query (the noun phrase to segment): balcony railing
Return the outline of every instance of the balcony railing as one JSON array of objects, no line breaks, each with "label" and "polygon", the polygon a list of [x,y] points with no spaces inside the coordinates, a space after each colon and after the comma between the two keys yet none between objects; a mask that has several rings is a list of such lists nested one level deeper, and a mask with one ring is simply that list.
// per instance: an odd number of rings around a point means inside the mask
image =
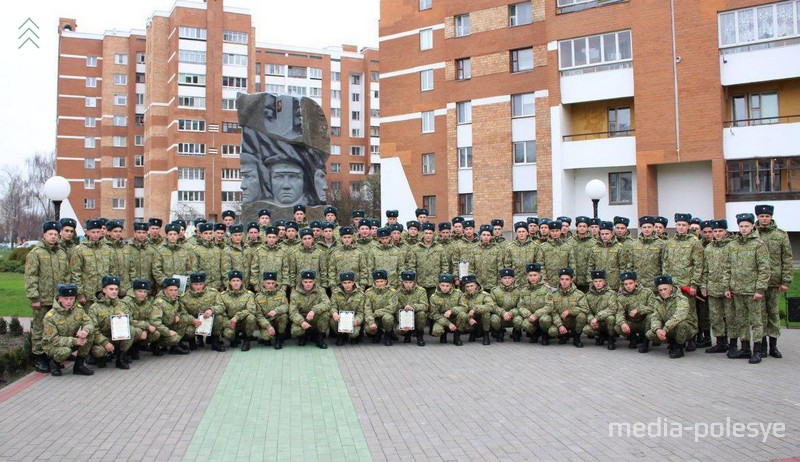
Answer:
[{"label": "balcony railing", "polygon": [[770,125],[784,123],[800,122],[800,114],[789,115],[770,117],[746,119],[738,119],[730,121],[723,121],[724,128],[753,126]]},{"label": "balcony railing", "polygon": [[618,137],[634,136],[635,130],[631,129],[632,130],[624,130],[600,132],[576,134],[570,135],[564,135],[562,138],[564,142],[575,141],[580,141],[611,138]]},{"label": "balcony railing", "polygon": [[579,11],[617,3],[625,3],[630,0],[557,0],[557,14],[561,14]]}]

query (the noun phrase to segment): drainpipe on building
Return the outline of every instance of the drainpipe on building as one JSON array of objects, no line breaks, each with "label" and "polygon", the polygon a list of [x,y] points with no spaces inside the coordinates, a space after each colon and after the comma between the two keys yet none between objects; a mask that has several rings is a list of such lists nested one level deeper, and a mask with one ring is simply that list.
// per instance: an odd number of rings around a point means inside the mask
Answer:
[{"label": "drainpipe on building", "polygon": [[676,136],[676,150],[678,162],[681,162],[680,143],[679,109],[678,77],[677,76],[677,65],[681,58],[677,56],[676,47],[675,18],[674,0],[670,0],[671,16],[672,41],[673,63],[674,92],[675,110]]}]

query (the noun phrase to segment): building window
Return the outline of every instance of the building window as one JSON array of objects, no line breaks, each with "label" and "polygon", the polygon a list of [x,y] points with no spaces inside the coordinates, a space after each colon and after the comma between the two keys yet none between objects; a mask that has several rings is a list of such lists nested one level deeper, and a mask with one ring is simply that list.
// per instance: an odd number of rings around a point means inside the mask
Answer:
[{"label": "building window", "polygon": [[85,158],[84,161],[84,168],[87,169],[95,169],[96,167],[96,160],[93,158]]},{"label": "building window", "polygon": [[114,97],[114,105],[121,106],[127,106],[127,95],[123,94],[115,94]]},{"label": "building window", "polygon": [[84,209],[91,210],[95,209],[95,199],[84,199]]},{"label": "building window", "polygon": [[537,211],[538,200],[537,195],[537,191],[514,191],[513,196],[513,214],[526,214],[535,215]]},{"label": "building window", "polygon": [[240,132],[240,127],[238,123],[236,122],[223,121],[222,126],[222,132],[225,133],[236,133]]},{"label": "building window", "polygon": [[335,194],[339,194],[341,191],[341,182],[339,181],[332,181],[330,184],[331,192]]},{"label": "building window", "polygon": [[456,15],[454,19],[455,27],[455,37],[462,37],[470,35],[470,18],[469,14],[463,14],[459,15]]},{"label": "building window", "polygon": [[86,117],[85,120],[85,127],[88,128],[92,128],[96,127],[96,119],[93,117]]},{"label": "building window", "polygon": [[774,91],[770,92],[754,93],[743,95],[735,95],[732,99],[732,104],[733,126],[737,127],[754,125],[771,124],[779,123],[778,93]]},{"label": "building window", "polygon": [[718,17],[719,44],[720,48],[742,45],[757,42],[765,42],[773,40],[800,36],[800,5],[797,5],[798,11],[794,8],[797,2],[785,1],[771,4],[752,7],[720,13]]},{"label": "building window", "polygon": [[522,49],[512,50],[510,53],[510,70],[512,73],[532,70],[534,66],[533,59],[533,48],[524,48]]},{"label": "building window", "polygon": [[283,85],[267,84],[265,86],[265,92],[269,93],[273,93],[280,94],[285,93],[285,88],[287,88]]},{"label": "building window", "polygon": [[341,164],[339,163],[331,163],[331,173],[340,173],[341,171]]},{"label": "building window", "polygon": [[231,98],[223,98],[222,103],[222,109],[225,110],[235,110],[237,109],[236,104],[236,100]]},{"label": "building window", "polygon": [[309,87],[309,96],[318,98],[322,96],[322,88],[314,87]]},{"label": "building window", "polygon": [[242,191],[221,191],[221,202],[241,202],[242,198]]},{"label": "building window", "polygon": [[85,86],[88,88],[95,88],[97,85],[97,77],[86,77],[85,82]]},{"label": "building window", "polygon": [[119,115],[114,115],[112,119],[113,125],[119,127],[123,127],[127,126],[127,116]]},{"label": "building window", "polygon": [[469,147],[460,147],[457,149],[458,157],[458,167],[461,169],[472,169],[472,146]]},{"label": "building window", "polygon": [[509,26],[511,27],[528,24],[532,23],[532,2],[524,2],[515,4],[509,5],[508,9],[509,21]]},{"label": "building window", "polygon": [[609,173],[609,205],[623,205],[632,204],[632,172],[620,172],[616,173]]},{"label": "building window", "polygon": [[135,94],[136,98],[136,104],[139,105],[143,105],[144,103],[144,94],[142,93],[137,93]]},{"label": "building window", "polygon": [[186,119],[178,119],[178,131],[203,132],[206,130],[206,124],[204,120]]},{"label": "building window", "polygon": [[135,125],[138,127],[142,127],[144,124],[144,114],[136,114],[135,117]]},{"label": "building window", "polygon": [[435,130],[435,116],[434,111],[426,111],[421,113],[422,123],[422,133],[433,133]]},{"label": "building window", "polygon": [[617,108],[608,108],[608,126],[609,136],[631,136],[631,114],[630,107],[619,107]]},{"label": "building window", "polygon": [[143,52],[137,52],[136,55],[136,63],[139,64],[145,64],[145,53]]},{"label": "building window", "polygon": [[135,76],[135,83],[146,83],[145,73],[136,73]]},{"label": "building window", "polygon": [[240,169],[224,168],[221,172],[221,180],[241,180],[241,173]]},{"label": "building window", "polygon": [[112,188],[117,189],[122,189],[126,188],[127,184],[127,179],[125,178],[113,178],[112,181]]},{"label": "building window", "polygon": [[128,63],[128,55],[126,54],[115,54],[115,64],[120,65],[127,65]]},{"label": "building window", "polygon": [[96,148],[95,147],[95,138],[93,137],[85,137],[84,140],[84,147],[90,149]]},{"label": "building window", "polygon": [[334,118],[332,117],[340,118],[341,116],[341,109],[339,108],[331,108],[331,117]]},{"label": "building window", "polygon": [[179,167],[178,170],[178,180],[205,180],[205,172],[203,168],[189,167]]},{"label": "building window", "polygon": [[379,98],[379,90],[373,90],[372,92],[374,100]]},{"label": "building window", "polygon": [[339,90],[331,90],[331,99],[334,100],[340,100],[341,98],[341,91]]},{"label": "building window", "polygon": [[370,154],[378,156],[380,153],[380,146],[378,145],[370,145]]},{"label": "building window", "polygon": [[535,116],[535,108],[534,93],[522,94],[512,95],[512,117],[520,117]]},{"label": "building window", "polygon": [[419,0],[419,10],[421,11],[429,9],[431,9],[432,5],[432,0]]},{"label": "building window", "polygon": [[205,86],[206,82],[206,75],[196,74],[180,73],[178,79],[178,85],[201,86]]},{"label": "building window", "polygon": [[247,89],[247,78],[241,77],[236,77],[222,76],[222,87],[232,89]]},{"label": "building window", "polygon": [[84,189],[95,189],[95,179],[94,179],[86,178],[88,179],[84,179]]},{"label": "building window", "polygon": [[360,93],[352,93],[351,98],[353,102],[359,102],[360,100]]},{"label": "building window", "polygon": [[112,160],[112,166],[115,168],[124,168],[127,166],[126,163],[126,158],[124,157],[113,157]]},{"label": "building window", "polygon": [[429,217],[435,217],[437,214],[436,208],[437,202],[437,198],[434,194],[433,196],[423,196],[423,208],[427,209],[429,213],[428,214]]},{"label": "building window", "polygon": [[419,32],[420,42],[420,50],[425,50],[432,49],[433,45],[433,29],[424,29]]},{"label": "building window", "polygon": [[331,136],[340,136],[341,134],[341,127],[339,126],[331,126]]},{"label": "building window", "polygon": [[247,32],[231,31],[223,31],[223,42],[246,44],[248,43],[248,39],[249,37]]},{"label": "building window", "polygon": [[[776,199],[786,198],[787,194],[800,192],[800,157],[780,157],[778,158],[762,158],[756,159],[734,160],[727,162],[727,191],[729,195],[747,195],[740,198],[740,200],[759,200],[769,194]],[[796,199],[796,193],[790,197]],[[752,197],[755,193],[760,196]]]},{"label": "building window", "polygon": [[129,77],[125,74],[114,74],[114,85],[127,85],[127,77]]},{"label": "building window", "polygon": [[236,145],[227,144],[221,146],[221,153],[223,157],[230,156],[234,157],[240,155],[240,145],[236,144]]},{"label": "building window", "polygon": [[125,209],[126,205],[126,202],[124,198],[112,198],[112,209]]},{"label": "building window", "polygon": [[350,79],[351,84],[354,85],[361,85],[361,78],[362,78],[361,74],[351,74]]},{"label": "building window", "polygon": [[361,137],[361,130],[358,128],[352,128],[351,131],[351,137]]},{"label": "building window", "polygon": [[472,122],[471,107],[471,101],[466,101],[456,103],[457,121],[458,124],[467,124]]},{"label": "building window", "polygon": [[473,193],[467,193],[465,194],[459,194],[459,215],[473,215]]},{"label": "building window", "polygon": [[365,164],[363,163],[350,163],[349,166],[349,172],[352,174],[364,174],[365,172]]},{"label": "building window", "polygon": [[331,155],[341,155],[341,146],[339,145],[331,144],[330,147]]},{"label": "building window", "polygon": [[361,115],[360,111],[351,111],[351,119],[354,120],[359,120],[361,119]]},{"label": "building window", "polygon": [[530,164],[536,162],[536,140],[531,140],[527,141],[513,142],[513,146],[514,164]]},{"label": "building window", "polygon": [[423,153],[422,156],[422,175],[430,175],[435,174],[435,153]]},{"label": "building window", "polygon": [[224,65],[243,66],[247,66],[248,59],[247,55],[236,54],[230,53],[222,53],[222,64]]},{"label": "building window", "polygon": [[85,100],[85,107],[89,107],[92,108],[96,107],[97,103],[97,99],[94,97],[86,97]]},{"label": "building window", "polygon": [[97,64],[98,58],[93,56],[87,56],[86,59],[86,66],[89,67],[97,67]]},{"label": "building window", "polygon": [[455,59],[456,75],[456,80],[466,80],[471,78],[471,60],[472,59],[468,58]]},{"label": "building window", "polygon": [[134,188],[143,188],[144,186],[144,177],[134,177]]},{"label": "building window", "polygon": [[178,155],[195,156],[201,156],[205,155],[206,145],[201,143],[177,143],[177,151]]},{"label": "building window", "polygon": [[290,85],[289,84],[287,93],[288,95],[299,96],[306,96],[307,90],[307,88],[303,86],[296,86]]},{"label": "building window", "polygon": [[372,117],[380,117],[380,113],[379,109],[372,108],[370,111],[371,118]]},{"label": "building window", "polygon": [[285,70],[286,66],[281,64],[264,64],[264,71],[266,75],[285,76]]},{"label": "building window", "polygon": [[135,135],[134,138],[134,145],[137,146],[144,146],[144,135]]},{"label": "building window", "polygon": [[361,146],[351,146],[350,149],[350,155],[353,156],[364,156],[363,147]]},{"label": "building window", "polygon": [[381,165],[378,163],[371,163],[370,166],[369,174],[380,174],[381,172]]},{"label": "building window", "polygon": [[143,167],[144,165],[144,156],[142,155],[135,155],[134,158],[134,166],[137,167]]},{"label": "building window", "polygon": [[370,81],[373,82],[378,82],[379,80],[379,72],[375,71],[371,71],[370,74]]},{"label": "building window", "polygon": [[206,40],[207,36],[207,30],[203,28],[184,26],[179,26],[179,38],[187,39],[202,40]]},{"label": "building window", "polygon": [[190,50],[179,50],[179,62],[187,63],[204,64],[206,63],[206,51]]},{"label": "building window", "polygon": [[180,202],[205,202],[205,191],[182,191],[178,190],[178,196],[177,200]]},{"label": "building window", "polygon": [[434,89],[434,72],[432,69],[420,71],[421,91],[429,91]]},{"label": "building window", "polygon": [[322,68],[317,68],[311,67],[307,70],[309,70],[309,77],[310,79],[321,80],[322,78]]},{"label": "building window", "polygon": [[142,197],[135,197],[134,200],[134,208],[143,208],[144,206],[144,198]]},{"label": "building window", "polygon": [[632,60],[631,35],[630,30],[621,31],[560,41],[558,45],[559,51],[559,69],[562,71],[594,66],[606,65],[608,69],[612,69],[625,66]]},{"label": "building window", "polygon": [[288,77],[297,78],[307,78],[307,67],[297,66],[288,66]]},{"label": "building window", "polygon": [[380,127],[378,126],[370,126],[370,136],[373,137],[379,137],[380,135]]}]

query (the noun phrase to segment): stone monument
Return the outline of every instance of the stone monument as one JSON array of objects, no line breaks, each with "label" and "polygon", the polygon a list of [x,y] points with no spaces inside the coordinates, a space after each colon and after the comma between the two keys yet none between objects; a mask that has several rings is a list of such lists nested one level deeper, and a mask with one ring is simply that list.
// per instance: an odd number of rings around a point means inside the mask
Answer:
[{"label": "stone monument", "polygon": [[243,222],[256,221],[258,211],[266,208],[272,212],[271,219],[292,219],[294,205],[305,205],[307,220],[323,219],[322,209],[326,203],[326,162],[330,154],[330,142],[327,120],[321,107],[311,98],[267,93],[246,94],[240,93],[237,97],[238,122],[242,130],[242,139],[240,156]]}]

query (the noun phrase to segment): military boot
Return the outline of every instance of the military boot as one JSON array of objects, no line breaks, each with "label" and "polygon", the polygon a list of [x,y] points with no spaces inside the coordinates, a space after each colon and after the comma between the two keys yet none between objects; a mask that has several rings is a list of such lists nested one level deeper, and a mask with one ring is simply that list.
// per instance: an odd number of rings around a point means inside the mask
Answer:
[{"label": "military boot", "polygon": [[384,336],[384,345],[387,346],[392,346],[393,344],[393,340],[391,335],[388,334],[390,333],[384,333],[383,338]]},{"label": "military boot", "polygon": [[239,334],[238,334],[235,332],[234,331],[234,336],[232,340],[230,340],[230,346],[231,348],[235,348],[239,346],[240,342]]},{"label": "military boot", "polygon": [[566,344],[568,340],[569,333],[564,335],[559,335],[558,338],[559,338],[558,343],[560,345]]},{"label": "military boot", "polygon": [[778,351],[777,346],[777,337],[769,337],[769,356],[778,359],[782,358],[782,354]]},{"label": "military boot", "polygon": [[340,346],[344,345],[346,337],[346,334],[338,334],[336,338],[335,346]]},{"label": "military boot", "polygon": [[707,330],[703,330],[701,334],[701,338],[698,342],[697,346],[703,348],[710,347],[712,346],[710,330],[706,329]]},{"label": "military boot", "polygon": [[616,348],[616,337],[614,336],[609,336],[607,348],[609,350],[615,350]]},{"label": "military boot", "polygon": [[484,332],[482,344],[485,345],[490,345],[491,341],[491,332],[487,331],[488,332]]},{"label": "military boot", "polygon": [[244,352],[249,351],[251,346],[250,343],[250,339],[248,335],[245,334],[247,333],[242,333],[242,344],[241,351]]},{"label": "military boot", "polygon": [[641,353],[648,353],[650,349],[650,340],[646,337],[643,336],[643,341],[639,344],[638,348],[638,352]]},{"label": "military boot", "polygon": [[477,336],[476,330],[474,329],[469,333],[468,342],[473,342],[476,340]]},{"label": "military boot", "polygon": [[79,375],[90,376],[94,374],[94,371],[88,368],[85,364],[85,358],[80,356],[76,356],[73,368],[73,375]]},{"label": "military boot", "polygon": [[694,337],[691,337],[686,344],[685,349],[686,352],[691,352],[696,350],[697,349],[697,345]]},{"label": "military boot", "polygon": [[726,345],[726,341],[724,337],[716,337],[716,343],[713,347],[705,349],[705,353],[724,353],[728,351],[728,346]]},{"label": "military boot", "polygon": [[104,355],[98,358],[97,356],[95,359],[95,363],[98,369],[99,368],[106,368],[107,366],[107,361],[105,353]]},{"label": "military boot", "polygon": [[749,364],[757,364],[761,362],[762,361],[761,350],[761,343],[760,341],[758,342],[753,342],[753,351],[752,355],[749,360]]},{"label": "military boot", "polygon": [[548,333],[544,332],[543,331],[541,338],[541,342],[540,342],[542,346],[548,346],[550,343],[550,337]]},{"label": "military boot", "polygon": [[205,346],[204,337],[202,336],[195,336],[195,344],[197,349],[203,349]]},{"label": "military boot", "polygon": [[519,329],[513,329],[511,335],[512,342],[517,343],[521,342],[521,330]]},{"label": "military boot", "polygon": [[583,344],[581,340],[581,332],[576,330],[573,335],[573,345],[578,348],[583,348]]},{"label": "military boot", "polygon": [[631,332],[629,335],[629,343],[628,348],[631,349],[636,349],[638,346],[638,334]]},{"label": "military boot", "polygon": [[453,344],[456,346],[462,346],[463,344],[462,340],[460,339],[461,333],[460,331],[456,331],[453,335]]},{"label": "military boot", "polygon": [[414,332],[416,333],[417,345],[420,346],[425,346],[424,333],[423,329],[418,329]]},{"label": "military boot", "polygon": [[539,340],[540,334],[543,338],[548,336],[548,334],[544,333],[537,327],[538,328],[535,328],[533,332],[529,334],[529,343],[537,343]]},{"label": "military boot", "polygon": [[52,376],[62,376],[62,368],[60,363],[51,358],[48,358],[49,364],[49,369]]},{"label": "military boot", "polygon": [[226,351],[226,349],[222,344],[218,335],[214,336],[211,336],[212,348],[212,350],[218,352],[222,352]]},{"label": "military boot", "polygon": [[441,344],[446,344],[448,340],[447,339],[447,332],[444,332],[439,338],[440,345]]},{"label": "military boot", "polygon": [[759,354],[762,359],[766,358],[768,355],[768,341],[766,336],[762,337],[760,344],[759,353]]},{"label": "military boot", "polygon": [[317,347],[321,349],[327,349],[328,347],[327,343],[325,342],[326,334],[324,333],[317,333],[316,344]]},{"label": "military boot", "polygon": [[503,343],[505,338],[506,330],[505,328],[502,328],[498,331],[497,340],[499,343]]},{"label": "military boot", "polygon": [[35,358],[35,371],[42,373],[46,373],[51,372],[50,365],[46,355],[42,353],[43,354],[37,354]]},{"label": "military boot", "polygon": [[308,335],[307,331],[304,331],[302,335],[298,337],[298,346],[305,346],[306,344],[308,339]]},{"label": "military boot", "polygon": [[117,368],[125,370],[130,369],[130,365],[124,360],[125,353],[123,353],[120,349],[116,349],[115,352],[116,361],[115,359],[115,365]]},{"label": "military boot", "polygon": [[736,359],[740,353],[740,351],[738,348],[738,338],[729,338],[729,342],[727,354],[727,357],[731,359]]},{"label": "military boot", "polygon": [[188,355],[189,351],[188,347],[184,348],[186,349],[182,348],[180,343],[170,347],[168,351],[168,354],[173,355]]},{"label": "military boot", "polygon": [[741,342],[741,350],[738,351],[736,355],[731,357],[738,359],[750,359],[752,355],[749,341],[743,339]]},{"label": "military boot", "polygon": [[139,347],[137,344],[133,344],[135,345],[132,345],[128,352],[128,357],[132,360],[139,360],[140,358]]},{"label": "military boot", "polygon": [[153,356],[159,357],[164,355],[164,351],[163,347],[154,344],[151,348],[151,353],[152,351]]},{"label": "military boot", "polygon": [[595,337],[595,345],[600,346],[604,345],[607,337],[608,337],[607,333],[603,332],[598,332],[596,336]]},{"label": "military boot", "polygon": [[674,359],[684,357],[684,344],[680,343],[680,344],[676,343],[672,344],[669,355],[669,358]]},{"label": "military boot", "polygon": [[275,340],[274,348],[275,350],[279,350],[283,348],[284,339],[284,335],[280,333],[276,333]]},{"label": "military boot", "polygon": [[412,339],[412,332],[410,331],[403,334],[403,343],[406,344],[410,344]]}]

